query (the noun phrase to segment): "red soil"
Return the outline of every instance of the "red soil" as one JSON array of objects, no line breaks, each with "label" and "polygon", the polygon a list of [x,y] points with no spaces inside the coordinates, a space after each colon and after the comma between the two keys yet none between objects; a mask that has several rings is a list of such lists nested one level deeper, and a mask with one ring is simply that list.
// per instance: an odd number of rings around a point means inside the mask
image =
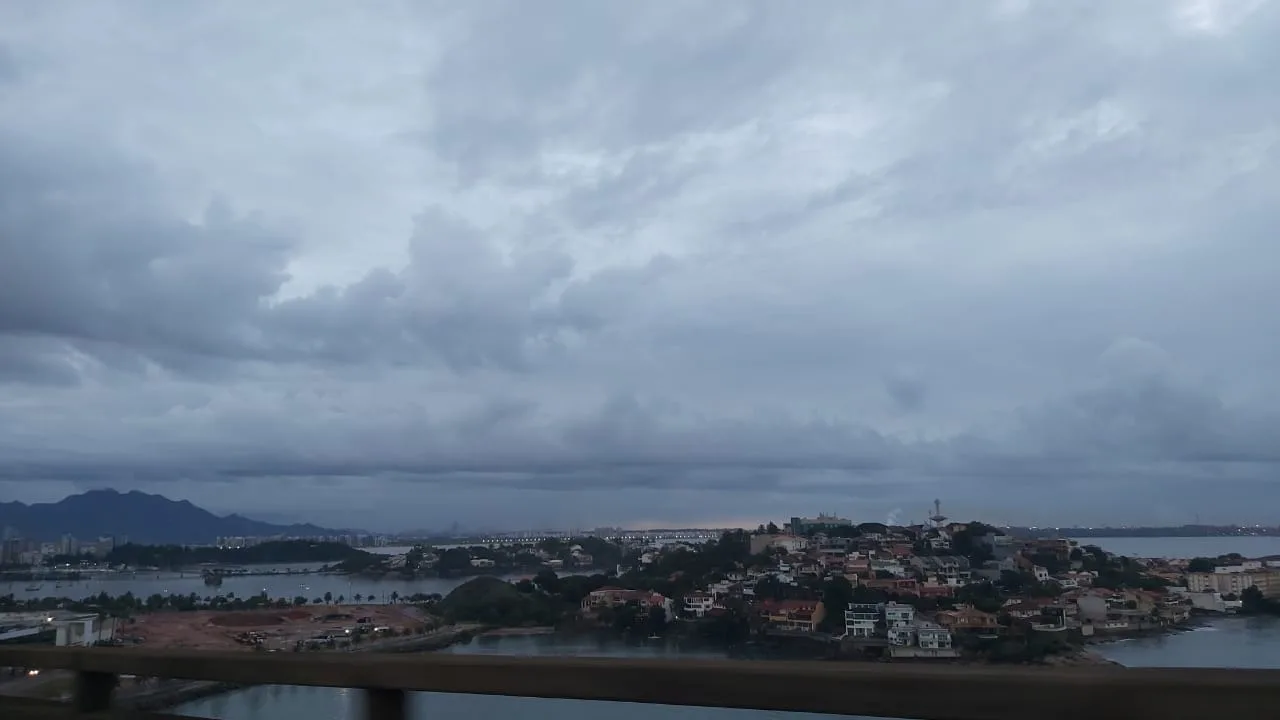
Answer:
[{"label": "red soil", "polygon": [[[281,625],[287,621],[280,613],[240,612],[228,612],[215,615],[208,622],[213,625],[227,627],[255,627]],[[295,616],[293,619],[310,618],[310,613],[304,613],[300,618]]]}]

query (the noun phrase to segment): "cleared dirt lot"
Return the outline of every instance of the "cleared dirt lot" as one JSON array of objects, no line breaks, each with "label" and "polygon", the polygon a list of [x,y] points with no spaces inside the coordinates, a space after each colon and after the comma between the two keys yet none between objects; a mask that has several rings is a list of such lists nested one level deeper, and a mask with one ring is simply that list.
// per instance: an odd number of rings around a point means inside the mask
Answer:
[{"label": "cleared dirt lot", "polygon": [[211,650],[251,649],[250,645],[237,642],[237,637],[247,633],[261,634],[263,648],[290,650],[297,641],[324,635],[341,636],[357,626],[357,619],[368,618],[373,626],[392,628],[398,632],[426,625],[426,619],[415,607],[395,605],[327,605],[302,607],[283,610],[268,610],[241,612],[222,611],[174,612],[156,613],[139,617],[136,622],[121,627],[119,635],[136,638],[145,647],[181,648]]}]

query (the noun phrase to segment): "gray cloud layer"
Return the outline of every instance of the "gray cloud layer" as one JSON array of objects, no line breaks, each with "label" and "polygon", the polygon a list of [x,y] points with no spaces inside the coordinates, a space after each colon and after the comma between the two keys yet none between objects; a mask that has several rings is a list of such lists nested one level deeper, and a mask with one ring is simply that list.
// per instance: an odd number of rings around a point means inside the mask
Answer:
[{"label": "gray cloud layer", "polygon": [[1262,510],[1278,497],[1280,333],[1277,224],[1280,6],[1262,0],[1111,3],[1087,9],[1011,1],[940,5],[896,4],[699,2],[645,9],[584,2],[390,5],[377,13],[350,4],[105,2],[71,9],[29,5],[0,8],[0,493],[39,500],[100,484],[151,489],[220,509],[270,512],[365,526],[746,522],[821,509],[911,519],[936,495],[962,514],[1019,522],[1273,521]]}]

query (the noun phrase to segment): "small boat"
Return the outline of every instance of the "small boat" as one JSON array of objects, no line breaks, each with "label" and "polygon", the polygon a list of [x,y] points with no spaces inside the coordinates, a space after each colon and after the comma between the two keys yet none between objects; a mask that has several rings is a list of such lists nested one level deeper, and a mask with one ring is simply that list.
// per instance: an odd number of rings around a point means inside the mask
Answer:
[{"label": "small boat", "polygon": [[42,585],[30,585],[26,587],[26,591],[30,592],[34,592],[42,589]]}]

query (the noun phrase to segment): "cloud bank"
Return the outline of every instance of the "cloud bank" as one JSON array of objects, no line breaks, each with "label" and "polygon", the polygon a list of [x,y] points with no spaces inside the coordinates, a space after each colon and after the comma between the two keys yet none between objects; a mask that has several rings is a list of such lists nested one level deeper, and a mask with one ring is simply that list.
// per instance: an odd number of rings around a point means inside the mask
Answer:
[{"label": "cloud bank", "polygon": [[1082,9],[1045,1],[933,4],[698,2],[648,8],[581,2],[392,3],[376,11],[343,3],[153,3],[140,0],[48,9],[38,4],[0,8],[0,496],[41,501],[93,486],[149,489],[220,510],[265,513],[375,529],[741,523],[832,509],[858,517],[918,519],[936,496],[956,515],[1019,523],[1260,522],[1280,494],[1280,282],[1280,155],[1280,5],[1264,1],[1120,2]]}]

